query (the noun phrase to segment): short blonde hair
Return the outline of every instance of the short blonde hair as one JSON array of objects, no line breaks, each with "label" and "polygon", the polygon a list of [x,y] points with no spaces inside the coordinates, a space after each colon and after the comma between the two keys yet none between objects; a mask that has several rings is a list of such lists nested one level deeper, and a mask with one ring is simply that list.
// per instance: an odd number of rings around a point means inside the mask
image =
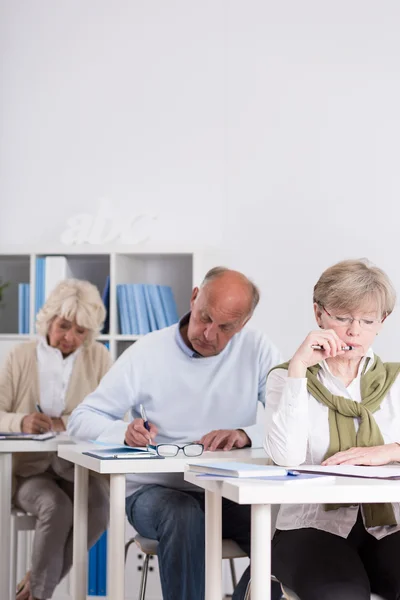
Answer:
[{"label": "short blonde hair", "polygon": [[57,317],[61,317],[71,321],[75,320],[78,325],[89,330],[89,333],[85,341],[87,345],[94,341],[101,331],[106,315],[106,311],[98,290],[94,285],[87,281],[75,279],[67,279],[60,282],[51,293],[43,306],[38,313],[36,319],[36,329],[39,334],[45,336],[47,335],[51,322]]},{"label": "short blonde hair", "polygon": [[314,302],[322,306],[348,312],[353,311],[372,303],[376,304],[382,318],[388,315],[393,311],[396,300],[396,293],[392,283],[384,271],[375,266],[366,259],[341,261],[324,271],[314,288]]}]

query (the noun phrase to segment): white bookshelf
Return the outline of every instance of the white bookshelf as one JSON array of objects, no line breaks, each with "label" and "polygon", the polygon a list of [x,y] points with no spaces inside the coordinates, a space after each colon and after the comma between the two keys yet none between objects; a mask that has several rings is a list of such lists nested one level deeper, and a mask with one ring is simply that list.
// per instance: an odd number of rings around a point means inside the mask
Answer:
[{"label": "white bookshelf", "polygon": [[[178,314],[182,315],[189,310],[192,287],[200,284],[207,270],[215,265],[213,254],[184,249],[158,248],[138,250],[131,247],[119,249],[89,246],[69,247],[58,247],[40,248],[32,253],[32,249],[0,248],[0,275],[3,281],[10,281],[10,286],[4,292],[4,305],[0,310],[0,366],[11,347],[35,337],[35,307],[36,261],[37,257],[54,256],[67,257],[69,276],[90,281],[102,292],[108,275],[110,276],[110,331],[100,335],[98,341],[108,342],[112,359],[116,360],[129,346],[137,341],[141,336],[137,335],[122,335],[119,330],[116,286],[120,284],[138,283],[168,285],[172,288],[177,306]],[[131,547],[126,570],[126,600],[133,600],[138,597],[141,568],[143,557],[136,547]],[[18,283],[30,283],[30,334],[18,334]],[[157,561],[155,557],[148,577],[146,599],[151,600],[162,600]],[[73,600],[71,593],[71,573],[58,586],[54,595],[54,600]],[[23,557],[29,561],[31,534],[23,552],[24,540],[20,545]],[[130,538],[135,532],[126,521],[126,539]],[[22,577],[27,567],[27,563],[19,564],[18,575]]]},{"label": "white bookshelf", "polygon": [[[41,248],[36,252],[26,252],[23,248],[19,251],[14,248],[9,250],[0,249],[0,276],[3,281],[10,281],[10,285],[4,292],[3,305],[0,309],[0,364],[13,344],[35,337],[35,310],[36,258],[48,256],[62,256],[67,259],[69,276],[80,279],[85,279],[96,285],[101,295],[108,275],[110,278],[110,325],[109,332],[100,335],[98,339],[102,342],[108,342],[112,359],[116,360],[129,346],[141,337],[137,335],[121,335],[119,326],[116,285],[127,283],[138,283],[168,285],[173,289],[179,316],[189,310],[190,297],[193,286],[200,283],[209,264],[202,270],[197,254],[190,250],[159,248],[151,250],[134,250],[130,247],[119,251],[108,251],[100,247],[84,247],[85,251],[80,247]],[[18,334],[18,283],[30,283],[30,325],[29,334]]]}]

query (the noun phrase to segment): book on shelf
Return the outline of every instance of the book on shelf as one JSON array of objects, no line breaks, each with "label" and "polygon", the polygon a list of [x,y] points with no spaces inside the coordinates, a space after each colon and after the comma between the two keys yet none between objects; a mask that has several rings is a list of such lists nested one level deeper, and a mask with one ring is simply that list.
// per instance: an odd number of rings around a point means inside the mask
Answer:
[{"label": "book on shelf", "polygon": [[160,286],[156,285],[148,285],[149,303],[154,313],[156,322],[156,329],[160,329],[168,326],[169,324],[167,320],[166,315],[162,301],[160,289]]},{"label": "book on shelf", "polygon": [[117,303],[118,309],[119,329],[121,333],[125,335],[132,333],[130,330],[129,317],[127,296],[126,291],[126,287],[122,284],[117,284]]},{"label": "book on shelf", "polygon": [[64,256],[44,256],[45,266],[44,289],[44,301],[46,301],[50,294],[54,289],[58,283],[70,277],[70,271],[68,265],[68,259]]},{"label": "book on shelf", "polygon": [[18,334],[29,334],[30,312],[30,283],[18,283]]},{"label": "book on shelf", "polygon": [[175,301],[172,289],[168,286],[164,286],[153,284],[117,284],[117,302],[120,332],[123,334],[144,335],[152,331],[172,325],[178,321],[178,315]]},{"label": "book on shelf", "polygon": [[135,311],[138,324],[139,334],[144,335],[151,331],[148,313],[149,310],[147,306],[146,299],[144,292],[144,284],[132,284],[133,289],[134,293],[134,307],[129,306],[129,310],[133,310]]},{"label": "book on shelf", "polygon": [[106,315],[102,331],[103,334],[108,334],[110,325],[110,276],[107,276],[105,284],[103,290],[102,295],[102,299],[104,306],[106,310]]},{"label": "book on shelf", "polygon": [[163,286],[158,286],[160,291],[164,311],[168,325],[172,325],[178,322],[179,318],[178,315],[175,301],[172,290],[170,286],[162,285]]},{"label": "book on shelf", "polygon": [[147,311],[150,331],[154,331],[160,328],[158,325],[156,318],[156,311],[150,297],[150,285],[143,285],[143,292]]},{"label": "book on shelf", "polygon": [[126,299],[126,309],[128,313],[128,329],[127,333],[137,335],[139,334],[139,327],[136,310],[135,309],[135,294],[133,285],[126,284],[122,287],[125,289]]},{"label": "book on shelf", "polygon": [[35,314],[37,314],[47,299],[49,295],[59,282],[70,277],[70,270],[68,266],[68,259],[64,256],[42,256],[36,258],[36,278],[35,301]]},{"label": "book on shelf", "polygon": [[35,314],[37,314],[43,305],[45,300],[45,275],[46,261],[45,257],[36,257],[36,277],[35,300]]}]

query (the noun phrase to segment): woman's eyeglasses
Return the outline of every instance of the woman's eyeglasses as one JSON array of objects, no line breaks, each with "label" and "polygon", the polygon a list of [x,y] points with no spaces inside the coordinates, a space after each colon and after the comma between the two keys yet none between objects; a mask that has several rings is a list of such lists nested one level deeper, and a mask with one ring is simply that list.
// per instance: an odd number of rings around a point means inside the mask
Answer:
[{"label": "woman's eyeglasses", "polygon": [[203,444],[195,443],[190,443],[183,446],[179,446],[174,444],[161,444],[148,446],[155,450],[159,456],[166,457],[175,457],[181,449],[187,457],[194,457],[199,456],[203,453],[204,449]]},{"label": "woman's eyeglasses", "polygon": [[328,312],[325,307],[321,305],[322,308],[329,317],[339,326],[351,326],[354,321],[358,321],[362,329],[368,330],[372,330],[376,328],[380,324],[384,321],[387,315],[381,320],[362,318],[345,317],[333,315]]}]

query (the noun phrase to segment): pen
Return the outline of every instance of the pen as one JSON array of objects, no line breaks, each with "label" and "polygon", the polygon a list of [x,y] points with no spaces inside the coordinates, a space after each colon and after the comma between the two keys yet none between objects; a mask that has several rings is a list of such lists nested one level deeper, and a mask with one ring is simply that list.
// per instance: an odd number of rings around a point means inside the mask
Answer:
[{"label": "pen", "polygon": [[[35,406],[37,411],[38,412],[42,414],[45,414],[41,408],[41,407],[37,402]],[[50,431],[53,432],[53,428],[51,428]],[[41,433],[43,433],[42,429],[40,432]]]},{"label": "pen", "polygon": [[[344,351],[349,351],[353,349],[353,347],[348,345],[347,345],[340,348]],[[320,345],[312,345],[311,348],[317,350],[323,350],[324,348]]]},{"label": "pen", "polygon": [[[141,417],[143,420],[145,429],[149,432],[150,432],[150,428],[146,413],[143,405],[141,403],[140,406],[140,411]],[[151,438],[149,435],[149,442],[151,445]]]}]

